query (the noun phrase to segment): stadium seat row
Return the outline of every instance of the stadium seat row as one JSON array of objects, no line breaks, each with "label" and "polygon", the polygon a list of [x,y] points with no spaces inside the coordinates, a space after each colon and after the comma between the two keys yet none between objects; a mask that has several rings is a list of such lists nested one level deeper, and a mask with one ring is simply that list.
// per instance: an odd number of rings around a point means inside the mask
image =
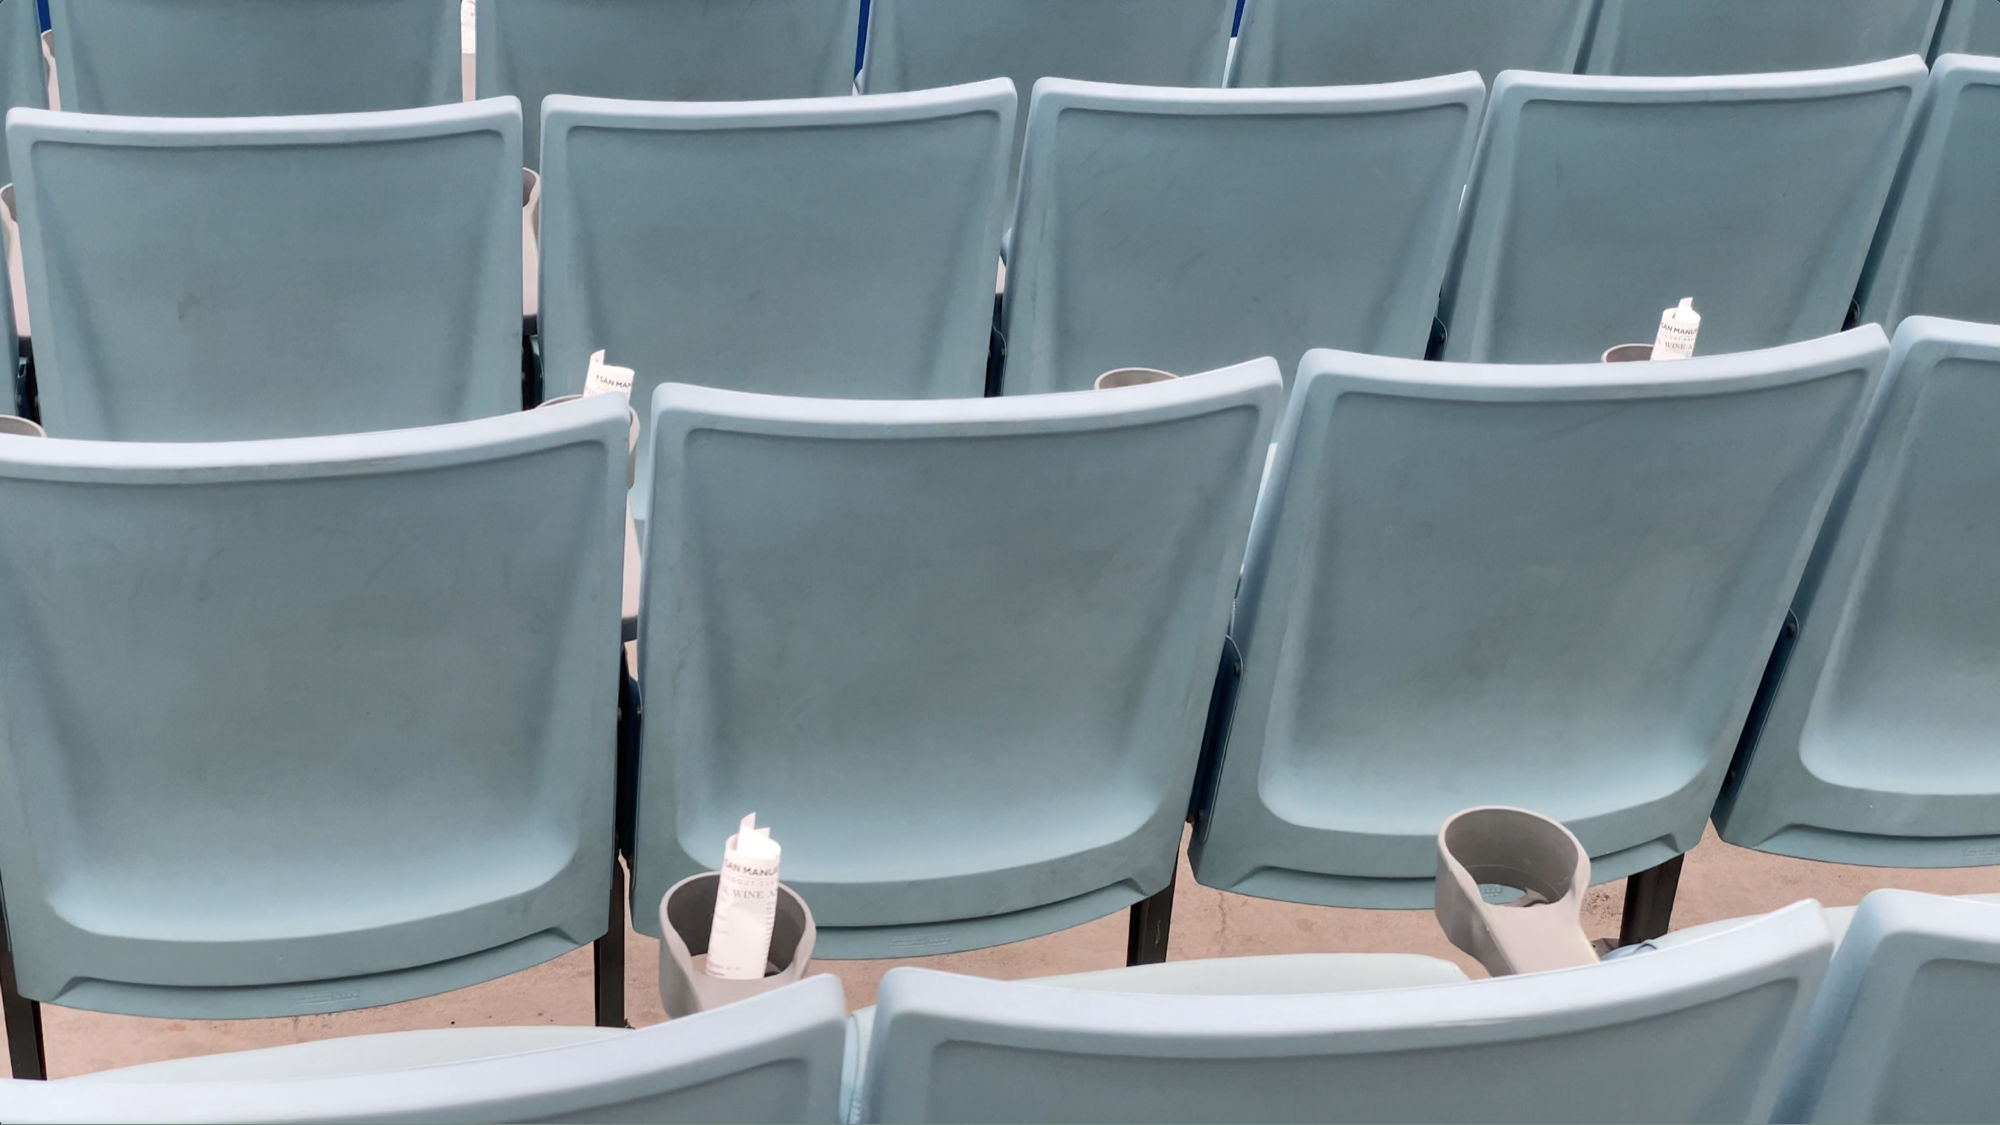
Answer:
[{"label": "stadium seat row", "polygon": [[[484,55],[480,96],[514,95],[532,103],[551,93],[655,99],[779,98],[847,94],[855,85],[857,59],[865,92],[893,92],[1009,76],[1025,89],[1043,76],[1174,86],[1356,85],[1475,69],[1489,78],[1506,69],[1637,75],[1709,75],[1834,67],[1910,54],[1987,53],[2000,46],[2000,5],[1986,0],[1431,0],[1075,0],[738,0],[727,4],[645,4],[622,0],[484,0],[472,42],[461,41],[456,0],[389,0],[251,9],[217,0],[54,0],[50,7],[65,106],[90,112],[219,115],[402,108],[458,100],[461,48]],[[20,26],[32,38],[40,25],[20,11]],[[1241,6],[1240,41],[1232,51],[1231,28]]]},{"label": "stadium seat row", "polygon": [[[2000,118],[2000,61],[1947,55],[1929,75],[1915,58],[1823,72],[1701,80],[1502,74],[1490,99],[1472,74],[1382,86],[1203,92],[1044,80],[1038,91],[1001,317],[1005,391],[1076,389],[1116,365],[1190,372],[1270,353],[1289,366],[1311,346],[1484,362],[1578,362],[1651,333],[1660,309],[1690,293],[1705,313],[1703,350],[1741,350],[1829,334],[1851,317],[1892,327],[1907,313],[2000,321],[2000,238],[1986,218],[2000,201],[2000,164],[1986,139]],[[482,416],[518,405],[522,292],[518,109],[503,98],[469,105],[309,118],[105,118],[14,109],[10,133],[41,413],[57,436],[205,440],[388,428]],[[640,373],[640,399],[663,379],[825,397],[974,396],[986,388],[994,262],[1001,252],[1011,91],[995,80],[961,88],[836,100],[703,104],[552,98],[543,111],[550,155],[540,201],[540,351],[548,395],[581,390],[586,356],[599,348]]]},{"label": "stadium seat row", "polygon": [[[592,351],[637,370],[639,402],[665,380],[773,393],[862,398],[943,398],[1084,388],[1103,370],[1142,365],[1184,374],[1272,354],[1288,372],[1309,347],[1482,362],[1588,362],[1612,345],[1650,339],[1661,309],[1691,295],[1705,316],[1701,348],[1717,353],[1773,346],[1914,314],[2000,322],[2000,149],[2000,60],[1948,55],[1929,73],[1916,57],[1838,70],[1704,80],[1502,74],[1490,97],[1471,73],[1382,86],[1213,91],[1110,86],[1047,78],[1037,88],[994,348],[994,268],[1003,246],[1013,93],[1004,80],[906,94],[772,102],[672,103],[553,97],[541,108],[547,151],[539,202],[539,386],[526,399],[578,392]],[[215,441],[385,429],[483,417],[521,405],[522,208],[519,109],[502,100],[363,115],[240,119],[121,118],[16,110],[8,118],[39,402],[21,399],[58,437]]]},{"label": "stadium seat row", "polygon": [[878,1006],[847,1016],[837,981],[820,976],[738,1004],[642,1030],[519,1028],[401,1032],[141,1066],[54,1083],[11,1082],[0,1087],[0,1111],[10,1121],[606,1120],[767,1122],[1154,1121],[1478,1122],[1495,1120],[1904,1122],[1990,1120],[1997,1089],[1986,1048],[2000,1023],[2000,905],[1881,890],[1865,899],[1838,946],[1810,901],[1673,947],[1596,966],[1493,980],[1465,981],[1452,963],[1416,956],[1352,954],[1189,961],[1009,984],[901,967],[884,977]]},{"label": "stadium seat row", "polygon": [[[1193,872],[1203,884],[1304,903],[1425,905],[1438,823],[1466,803],[1517,803],[1563,819],[1607,881],[1674,860],[1713,817],[1726,840],[1836,862],[1988,865],[2000,843],[2000,784],[1986,766],[1987,662],[2000,623],[1972,596],[1998,532],[1961,514],[1999,486],[2000,328],[1911,318],[1891,345],[1874,326],[1783,348],[1657,365],[1481,366],[1314,351],[1286,399],[1273,361],[1120,391],[935,401],[801,400],[668,383],[651,398],[652,469],[636,668],[617,676],[628,418],[616,395],[433,428],[215,445],[0,437],[0,715],[0,834],[10,994],[94,1010],[195,1018],[298,1014],[390,1003],[504,975],[623,929],[622,852],[636,928],[658,936],[657,902],[674,880],[713,866],[734,819],[753,809],[786,839],[786,877],[815,910],[821,957],[911,956],[1017,941],[1133,906],[1166,917],[1184,820],[1194,819]],[[8,1004],[10,1045],[26,1050],[30,1004]],[[1789,616],[1797,639],[1768,661]]]},{"label": "stadium seat row", "polygon": [[[1912,54],[2000,53],[2000,3],[1995,0],[1381,0],[1155,0],[805,0],[734,0],[730,3],[646,3],[633,0],[486,0],[469,37],[455,30],[453,0],[348,0],[340,4],[244,5],[223,0],[54,0],[52,57],[62,108],[101,113],[210,116],[351,112],[447,103],[465,97],[517,96],[531,108],[551,94],[666,100],[768,99],[907,91],[1007,76],[1024,92],[1044,77],[1169,86],[1319,86],[1399,81],[1472,69],[1490,80],[1506,69],[1628,75],[1710,75],[1828,68]],[[0,88],[8,107],[46,105],[40,27],[24,2],[0,17]],[[539,167],[538,136],[524,138],[527,165]],[[865,68],[854,30],[864,22]],[[1240,8],[1241,39],[1229,38]]]}]

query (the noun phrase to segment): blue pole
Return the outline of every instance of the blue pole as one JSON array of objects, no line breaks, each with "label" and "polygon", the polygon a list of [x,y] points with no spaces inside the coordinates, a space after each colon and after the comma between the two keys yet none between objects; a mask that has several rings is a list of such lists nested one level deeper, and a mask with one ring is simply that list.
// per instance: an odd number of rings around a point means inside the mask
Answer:
[{"label": "blue pole", "polygon": [[[860,15],[854,65],[856,74],[860,72],[863,64],[867,37],[867,28],[871,4],[871,0],[862,0],[860,8]],[[46,4],[46,0],[39,1]]]}]

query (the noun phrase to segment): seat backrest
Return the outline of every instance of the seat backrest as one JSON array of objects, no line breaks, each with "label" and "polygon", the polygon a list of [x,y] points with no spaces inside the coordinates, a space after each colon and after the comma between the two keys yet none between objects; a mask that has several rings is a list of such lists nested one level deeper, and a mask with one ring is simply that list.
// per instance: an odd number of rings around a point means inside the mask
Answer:
[{"label": "seat backrest", "polygon": [[49,0],[60,99],[64,110],[114,114],[203,117],[341,113],[457,103],[462,96],[458,4],[450,0],[346,0],[298,3],[231,0]]},{"label": "seat backrest", "polygon": [[[45,108],[47,99],[47,77],[44,70],[39,34],[40,26],[33,2],[20,2],[9,8],[0,5],[0,98],[5,98],[0,113],[17,106]],[[13,177],[9,171],[4,146],[0,146],[0,182],[12,183]]]},{"label": "seat backrest", "polygon": [[[670,101],[777,99],[851,94],[861,0],[495,0],[485,0],[477,8],[477,86],[480,97],[515,95],[535,122],[544,98],[552,94]],[[538,167],[539,137],[532,129],[524,146],[528,165]]]},{"label": "seat backrest", "polygon": [[1330,85],[1398,81],[1476,70],[1488,81],[1507,68],[1573,73],[1582,55],[1598,0],[1421,0],[1245,0],[1229,84],[1249,87]]},{"label": "seat backrest", "polygon": [[1946,10],[1939,29],[1936,53],[1966,53],[2000,57],[2000,0],[1947,0]]},{"label": "seat backrest", "polygon": [[1328,994],[1236,996],[1105,993],[966,977],[912,968],[893,968],[882,981],[865,1065],[860,1121],[878,1122],[963,1121],[1358,1122],[1619,1121],[1764,1121],[1833,945],[1816,905],[1808,901],[1711,938],[1611,962],[1557,971],[1420,988]]},{"label": "seat backrest", "polygon": [[1243,656],[1242,681],[1215,792],[1198,825],[1190,859],[1201,883],[1271,897],[1339,905],[1418,907],[1432,902],[1436,832],[1468,801],[1533,808],[1565,823],[1588,850],[1599,883],[1656,865],[1697,843],[1771,646],[1889,349],[1870,325],[1836,337],[1760,352],[1645,366],[1510,367],[1439,364],[1315,350],[1303,362],[1252,536],[1233,632]]},{"label": "seat backrest", "polygon": [[[1236,0],[871,0],[861,89],[868,93],[895,92],[1007,77],[1025,99],[1043,76],[1139,85],[1216,87],[1222,85]],[[1026,113],[1017,118],[1011,158],[1018,165]]]},{"label": "seat backrest", "polygon": [[[661,382],[675,381],[759,392],[862,398],[979,397],[983,392],[1014,94],[1003,79],[963,87],[885,96],[733,104],[633,102],[555,96],[545,103],[540,326],[545,395],[581,392],[590,353],[605,348],[610,361],[636,370],[632,400],[643,406]],[[650,474],[642,453],[635,510],[643,513]]]},{"label": "seat backrest", "polygon": [[1602,0],[1584,67],[1585,73],[1633,75],[1714,75],[1805,70],[1838,67],[1914,54],[1928,56],[1945,0],[1639,0]]},{"label": "seat backrest", "polygon": [[1446,359],[1510,363],[1585,362],[1616,344],[1652,341],[1663,309],[1690,295],[1704,318],[1698,347],[1703,355],[1748,350],[1824,336],[1841,329],[1928,74],[1920,57],[1837,70],[1711,78],[1630,78],[1504,73],[1494,84],[1442,307]]},{"label": "seat backrest", "polygon": [[2000,719],[2000,704],[1988,687],[2000,666],[2000,608],[1987,593],[1994,579],[1981,561],[2000,549],[2000,529],[1969,517],[2000,484],[2000,456],[1989,437],[2000,421],[2000,328],[1916,317],[1905,319],[1896,336],[1881,413],[1794,606],[1799,632],[1714,816],[1723,838],[1744,846],[1833,862],[1935,867],[1991,865],[2000,860],[2000,771],[1987,734]]},{"label": "seat backrest", "polygon": [[1799,1122],[1993,1121],[2000,1101],[2000,1073],[1993,1065],[1992,1045],[2000,1035],[2000,905],[1900,890],[1876,890],[1864,899],[1840,942],[1808,1022],[1799,1055],[1784,1085],[1773,1120]]},{"label": "seat backrest", "polygon": [[838,977],[822,975],[707,1012],[580,1044],[465,1061],[316,1077],[236,1081],[136,1082],[6,1080],[0,1083],[0,1112],[10,1122],[107,1121],[308,1122],[336,1121],[443,1122],[477,1121],[814,1122],[836,1120],[846,1013]]},{"label": "seat backrest", "polygon": [[668,384],[653,396],[654,488],[646,539],[639,663],[646,717],[638,763],[634,924],[656,934],[656,903],[675,880],[715,866],[730,825],[753,809],[785,845],[785,879],[813,907],[823,957],[904,956],[1004,943],[1098,918],[1164,888],[1172,878],[1217,659],[1282,382],[1269,359],[1169,383],[1077,395],[899,402],[787,399]]},{"label": "seat backrest", "polygon": [[519,409],[521,310],[520,116],[513,98],[478,103],[366,114],[220,120],[109,117],[17,109],[8,120],[42,409],[54,436],[123,440],[229,440],[354,432],[457,421]]},{"label": "seat backrest", "polygon": [[2000,209],[2000,153],[1991,141],[2000,129],[2000,59],[1953,54],[1941,57],[1933,67],[1917,129],[1889,200],[1859,286],[1860,319],[1879,323],[1892,333],[1906,315],[1925,315],[1991,323],[2000,322],[2000,281],[1992,267],[2000,257],[2000,232],[1990,220]]},{"label": "seat backrest", "polygon": [[1183,374],[1269,354],[1288,370],[1309,347],[1327,345],[1420,358],[1428,341],[1485,94],[1477,75],[1466,73],[1400,84],[1360,87],[1251,90],[1160,89],[1044,79],[1036,89],[1005,307],[1007,393],[1086,389],[1100,372],[1145,365]]},{"label": "seat backrest", "polygon": [[1774,1121],[1994,1121],[2000,1100],[2000,1076],[1992,1064],[1992,1043],[2000,1034],[2000,905],[1905,891],[1873,891],[1855,911],[1806,1025],[1806,1036],[1780,1096]]},{"label": "seat backrest", "polygon": [[0,715],[0,857],[9,940],[22,995],[71,1007],[188,1019],[291,1015],[376,1005],[461,987],[541,962],[603,933],[612,857],[622,517],[628,423],[618,402],[592,402],[438,428],[268,442],[151,444],[0,437]]}]

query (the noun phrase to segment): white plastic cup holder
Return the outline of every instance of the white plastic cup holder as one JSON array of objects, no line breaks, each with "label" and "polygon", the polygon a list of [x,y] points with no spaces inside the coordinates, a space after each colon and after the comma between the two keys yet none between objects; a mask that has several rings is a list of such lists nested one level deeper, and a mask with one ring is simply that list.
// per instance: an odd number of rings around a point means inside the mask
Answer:
[{"label": "white plastic cup holder", "polygon": [[[628,404],[628,489],[633,486],[636,479],[636,448],[640,432],[640,422],[637,410]],[[541,409],[579,400],[585,396],[581,394],[568,394],[544,400],[535,409]]]},{"label": "white plastic cup holder", "polygon": [[1645,361],[1651,361],[1653,345],[1649,343],[1629,343],[1614,346],[1605,350],[1602,354],[1601,360],[1605,363],[1615,363]]},{"label": "white plastic cup holder", "polygon": [[1114,389],[1170,381],[1179,377],[1171,373],[1157,369],[1138,367],[1129,367],[1111,370],[1100,374],[1093,383],[1096,390]]},{"label": "white plastic cup holder", "polygon": [[14,415],[0,414],[0,436],[46,437],[46,432],[40,424],[29,419]]},{"label": "white plastic cup holder", "polygon": [[684,878],[670,887],[660,902],[661,942],[659,981],[661,999],[668,1015],[676,1018],[754,996],[803,979],[816,943],[816,926],[810,909],[792,888],[780,883],[765,976],[758,980],[732,980],[710,977],[694,964],[694,958],[707,952],[720,873],[708,872]]},{"label": "white plastic cup holder", "polygon": [[[1599,958],[1581,926],[1581,902],[1591,874],[1588,854],[1573,834],[1559,822],[1525,809],[1491,806],[1463,810],[1447,820],[1439,832],[1434,914],[1448,939],[1497,976],[1594,964]],[[1524,893],[1512,902],[1497,905],[1484,900],[1482,883],[1518,888]]]}]

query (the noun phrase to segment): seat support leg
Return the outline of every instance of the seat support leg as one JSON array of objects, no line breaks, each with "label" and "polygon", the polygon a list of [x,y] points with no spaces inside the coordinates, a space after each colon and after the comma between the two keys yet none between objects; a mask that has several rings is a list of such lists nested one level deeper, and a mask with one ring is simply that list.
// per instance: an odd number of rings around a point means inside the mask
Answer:
[{"label": "seat support leg", "polygon": [[0,909],[0,1008],[4,1008],[4,1021],[11,1073],[14,1078],[41,1080],[47,1077],[42,1023],[39,1003],[20,994],[9,940],[7,936],[4,909]]},{"label": "seat support leg", "polygon": [[593,971],[595,999],[595,1023],[598,1027],[627,1028],[624,991],[626,918],[625,913],[626,882],[622,867],[614,855],[613,861],[607,932],[593,943]]},{"label": "seat support leg", "polygon": [[1684,858],[1678,855],[1652,868],[1636,873],[1628,878],[1618,943],[1621,947],[1641,943],[1661,936],[1668,932]]},{"label": "seat support leg", "polygon": [[1159,892],[1133,905],[1129,910],[1127,955],[1127,966],[1163,963],[1167,958],[1175,884],[1171,876],[1169,883]]}]

